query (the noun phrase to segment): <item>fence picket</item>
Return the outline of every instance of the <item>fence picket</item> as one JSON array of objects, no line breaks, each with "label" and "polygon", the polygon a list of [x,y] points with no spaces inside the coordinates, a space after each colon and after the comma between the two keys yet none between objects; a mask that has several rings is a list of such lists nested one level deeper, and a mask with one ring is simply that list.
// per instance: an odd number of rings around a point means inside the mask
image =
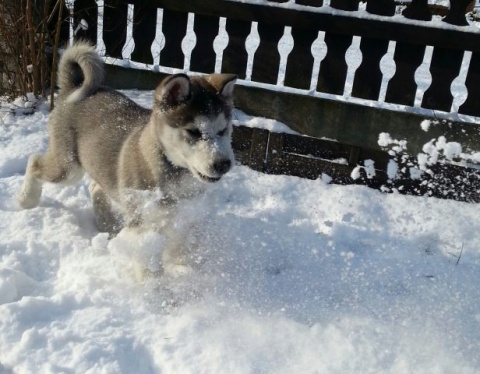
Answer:
[{"label": "fence picket", "polygon": [[96,22],[97,32],[96,45],[97,51],[102,55],[106,54],[105,53],[105,45],[103,37],[104,23],[104,13],[105,5],[104,0],[98,0],[97,3],[97,18]]},{"label": "fence picket", "polygon": [[459,113],[459,108],[465,101],[468,95],[468,92],[465,83],[466,78],[471,59],[472,53],[469,51],[465,51],[462,61],[459,75],[454,79],[451,86],[451,90],[453,97],[453,101],[452,105],[451,112],[455,113]]},{"label": "fence picket", "polygon": [[159,59],[161,51],[164,47],[165,43],[165,38],[162,31],[163,17],[163,9],[159,8],[156,11],[156,15],[155,36],[151,46],[151,51],[153,59],[153,63],[156,69],[160,63]]},{"label": "fence picket", "polygon": [[127,4],[127,21],[126,40],[124,45],[122,49],[122,58],[128,62],[131,58],[132,53],[135,47],[135,44],[133,38],[134,16],[134,4]]},{"label": "fence picket", "polygon": [[459,113],[476,116],[480,116],[480,107],[479,103],[480,91],[480,52],[474,52],[472,54],[465,83],[468,93],[466,101],[461,105],[459,109]]},{"label": "fence picket", "polygon": [[425,93],[432,84],[432,75],[430,69],[433,52],[433,47],[427,46],[425,49],[425,53],[422,62],[415,72],[415,80],[417,87],[415,96],[414,107],[420,107]]}]

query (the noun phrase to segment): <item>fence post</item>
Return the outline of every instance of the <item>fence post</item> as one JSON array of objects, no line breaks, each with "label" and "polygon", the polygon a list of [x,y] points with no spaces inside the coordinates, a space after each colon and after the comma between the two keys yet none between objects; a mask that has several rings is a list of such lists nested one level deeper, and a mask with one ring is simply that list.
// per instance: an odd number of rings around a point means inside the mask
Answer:
[{"label": "fence post", "polygon": [[352,11],[358,10],[359,0],[331,0],[330,6],[337,9],[341,10]]},{"label": "fence post", "polygon": [[411,4],[406,7],[402,13],[403,16],[410,19],[430,21],[432,19],[432,15],[430,9],[428,5],[428,0],[412,0]]},{"label": "fence post", "polygon": [[323,0],[295,0],[296,4],[302,5],[306,5],[310,6],[319,7],[323,6]]},{"label": "fence post", "polygon": [[369,13],[378,15],[391,16],[395,14],[395,11],[396,5],[394,0],[368,0],[367,3],[366,9]]},{"label": "fence post", "polygon": [[465,15],[467,13],[467,9],[471,4],[473,0],[450,0],[450,9],[447,15],[443,20],[445,22],[451,24],[460,26],[464,26],[468,25]]}]

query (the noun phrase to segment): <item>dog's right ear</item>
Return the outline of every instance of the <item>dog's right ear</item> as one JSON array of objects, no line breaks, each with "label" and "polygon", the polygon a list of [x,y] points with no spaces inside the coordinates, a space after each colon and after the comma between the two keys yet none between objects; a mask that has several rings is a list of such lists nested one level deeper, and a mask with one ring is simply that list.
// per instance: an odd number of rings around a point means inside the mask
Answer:
[{"label": "dog's right ear", "polygon": [[155,98],[157,102],[163,107],[167,109],[175,107],[185,102],[190,98],[191,92],[191,83],[189,77],[185,74],[176,74],[168,77],[163,80],[157,88],[155,92]]}]

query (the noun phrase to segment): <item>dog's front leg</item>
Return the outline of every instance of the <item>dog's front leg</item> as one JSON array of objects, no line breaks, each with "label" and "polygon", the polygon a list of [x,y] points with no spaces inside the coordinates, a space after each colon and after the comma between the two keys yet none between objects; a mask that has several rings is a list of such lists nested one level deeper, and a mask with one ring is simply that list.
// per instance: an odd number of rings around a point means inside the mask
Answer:
[{"label": "dog's front leg", "polygon": [[185,230],[179,227],[175,223],[173,219],[162,230],[165,236],[166,241],[165,248],[162,254],[162,266],[166,272],[174,276],[179,276],[189,274],[192,270],[190,255],[189,241],[188,239],[189,233],[185,232]]},{"label": "dog's front leg", "polygon": [[124,225],[119,214],[114,212],[110,199],[102,189],[99,184],[92,180],[89,186],[89,190],[93,207],[98,230],[101,232],[107,232],[111,236],[117,235]]},{"label": "dog's front leg", "polygon": [[137,234],[142,234],[142,232],[153,231],[160,233],[165,239],[161,257],[158,261],[165,272],[174,276],[179,276],[189,273],[191,270],[188,263],[188,250],[184,231],[179,229],[176,224],[177,212],[176,202],[165,198],[157,200],[150,195],[142,192],[136,194],[133,190],[124,195],[125,219],[126,230]]}]

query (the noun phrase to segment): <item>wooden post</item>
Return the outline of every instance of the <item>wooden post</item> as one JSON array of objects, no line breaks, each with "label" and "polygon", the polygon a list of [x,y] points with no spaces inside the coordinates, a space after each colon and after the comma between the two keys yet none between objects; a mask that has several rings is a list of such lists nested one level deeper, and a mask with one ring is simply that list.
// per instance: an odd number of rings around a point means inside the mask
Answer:
[{"label": "wooden post", "polygon": [[468,25],[465,15],[467,12],[467,8],[472,6],[472,0],[450,0],[450,10],[447,15],[443,20],[445,22],[451,24],[460,26],[464,26]]},{"label": "wooden post", "polygon": [[428,5],[428,0],[412,0],[411,4],[405,8],[402,14],[405,17],[410,19],[430,21],[432,17],[431,11]]},{"label": "wooden post", "polygon": [[366,9],[369,13],[378,15],[391,16],[395,14],[395,11],[396,5],[394,0],[369,0],[367,3]]},{"label": "wooden post", "polygon": [[336,9],[344,10],[349,11],[353,11],[358,10],[359,0],[331,0],[330,6]]},{"label": "wooden post", "polygon": [[323,6],[323,0],[296,0],[295,3],[301,5],[306,5],[310,6],[319,7]]}]

